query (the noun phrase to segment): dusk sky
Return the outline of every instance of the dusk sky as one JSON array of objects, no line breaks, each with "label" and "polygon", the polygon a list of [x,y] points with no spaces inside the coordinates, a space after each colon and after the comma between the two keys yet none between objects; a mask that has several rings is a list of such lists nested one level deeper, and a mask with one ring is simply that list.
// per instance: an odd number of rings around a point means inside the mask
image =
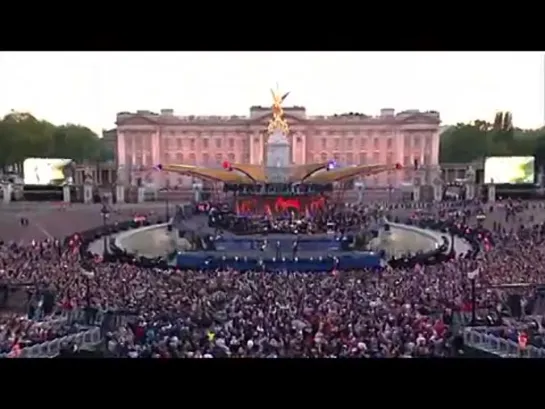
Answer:
[{"label": "dusk sky", "polygon": [[411,109],[439,111],[444,125],[477,119],[493,120],[496,111],[512,111],[515,126],[536,128],[545,124],[544,54],[540,53],[509,52],[501,53],[481,52],[451,53],[399,52],[368,53],[362,52],[223,52],[0,52],[0,115],[13,110],[24,111],[57,124],[69,122],[88,126],[96,132],[114,127],[116,112],[143,109],[158,111],[162,108],[173,108],[178,115],[247,115],[251,105],[270,105],[270,89],[279,83],[281,91],[291,91],[285,105],[305,105],[308,115],[326,115],[353,111],[375,116],[381,108],[390,107],[397,111]]}]

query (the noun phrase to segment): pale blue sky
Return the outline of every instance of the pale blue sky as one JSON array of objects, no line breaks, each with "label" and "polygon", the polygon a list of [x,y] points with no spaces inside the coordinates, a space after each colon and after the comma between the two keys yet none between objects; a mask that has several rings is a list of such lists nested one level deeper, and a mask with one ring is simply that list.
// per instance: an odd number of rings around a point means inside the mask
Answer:
[{"label": "pale blue sky", "polygon": [[544,123],[544,53],[495,53],[479,52],[454,53],[438,52],[373,53],[323,52],[237,52],[223,53],[201,52],[0,52],[0,115],[12,110],[26,111],[55,123],[72,122],[88,126],[97,132],[114,126],[115,114],[120,111],[134,111],[138,109],[157,111],[162,108],[172,108],[180,115],[247,115],[250,105],[270,105],[270,88],[279,82],[281,90],[292,91],[285,105],[304,105],[309,115],[321,115],[353,111],[374,115],[382,108],[433,110],[440,111],[444,125],[481,118],[491,120],[497,110],[512,110],[515,125],[522,127],[541,127]]}]

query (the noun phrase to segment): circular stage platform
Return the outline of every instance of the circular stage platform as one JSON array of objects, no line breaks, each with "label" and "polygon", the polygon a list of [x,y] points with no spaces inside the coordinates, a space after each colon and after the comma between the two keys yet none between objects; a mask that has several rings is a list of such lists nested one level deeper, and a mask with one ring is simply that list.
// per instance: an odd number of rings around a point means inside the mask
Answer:
[{"label": "circular stage platform", "polygon": [[[373,251],[342,251],[339,240],[332,236],[325,235],[299,236],[299,247],[297,253],[293,254],[292,246],[295,236],[288,234],[267,235],[268,245],[262,252],[260,247],[264,237],[260,235],[237,236],[226,232],[216,243],[216,251],[179,252],[173,263],[183,268],[219,268],[254,269],[262,267],[273,270],[277,269],[318,270],[367,268],[379,267],[384,264],[382,254],[397,256],[408,253],[433,251],[441,240],[439,233],[421,230],[414,227],[391,223],[390,234],[380,236],[371,243]],[[154,226],[138,231],[134,231],[118,240],[118,245],[141,256],[152,257],[164,256],[175,251],[177,247],[176,231],[169,232],[164,226]],[[195,231],[200,234],[209,234],[213,233],[200,218],[187,220],[183,228],[187,231]]]}]

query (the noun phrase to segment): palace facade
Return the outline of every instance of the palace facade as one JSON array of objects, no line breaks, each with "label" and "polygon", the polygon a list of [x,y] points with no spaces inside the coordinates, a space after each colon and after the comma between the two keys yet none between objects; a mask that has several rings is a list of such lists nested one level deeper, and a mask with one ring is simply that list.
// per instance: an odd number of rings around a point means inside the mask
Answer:
[{"label": "palace facade", "polygon": [[[226,160],[232,163],[262,165],[268,136],[267,127],[271,114],[271,108],[255,106],[250,108],[249,116],[178,116],[170,109],[163,109],[159,114],[148,111],[124,112],[117,114],[117,163],[123,174],[131,180],[136,175],[151,182],[167,183],[170,187],[191,184],[191,178],[165,172],[161,175],[150,170],[157,164],[183,164],[218,167]],[[291,160],[294,165],[321,163],[334,159],[342,166],[383,164],[392,165],[398,163],[404,165],[406,171],[385,173],[373,176],[364,182],[369,186],[398,186],[405,182],[412,182],[412,169],[415,163],[424,168],[432,168],[438,166],[440,116],[436,111],[423,112],[412,110],[397,113],[392,109],[382,109],[378,117],[355,113],[326,116],[308,116],[304,107],[285,107],[284,112],[290,131],[288,138],[291,148]]]}]

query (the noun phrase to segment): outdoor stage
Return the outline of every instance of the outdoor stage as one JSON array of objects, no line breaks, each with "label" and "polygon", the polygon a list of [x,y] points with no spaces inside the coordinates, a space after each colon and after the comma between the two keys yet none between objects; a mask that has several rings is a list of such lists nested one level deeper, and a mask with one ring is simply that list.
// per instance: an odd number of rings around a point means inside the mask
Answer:
[{"label": "outdoor stage", "polygon": [[[272,234],[266,236],[268,245],[261,251],[261,247],[265,236],[259,235],[234,236],[230,235],[224,236],[215,242],[216,250],[212,251],[187,252],[179,253],[176,257],[176,265],[181,268],[205,269],[228,268],[233,268],[241,270],[250,270],[264,268],[269,270],[308,271],[329,271],[333,269],[344,270],[367,268],[380,268],[384,265],[379,253],[355,251],[342,251],[340,239],[327,234],[315,235]],[[296,238],[299,244],[297,254],[293,254],[293,244]]]},{"label": "outdoor stage", "polygon": [[239,270],[257,270],[265,268],[270,271],[280,271],[321,272],[335,270],[370,269],[379,269],[386,265],[378,254],[370,252],[331,252],[327,254],[316,251],[302,251],[294,258],[291,253],[280,252],[280,256],[276,258],[276,253],[273,249],[263,252],[252,250],[246,251],[233,251],[229,252],[215,251],[189,252],[179,253],[176,258],[176,267],[190,269],[206,269],[231,268]]}]

